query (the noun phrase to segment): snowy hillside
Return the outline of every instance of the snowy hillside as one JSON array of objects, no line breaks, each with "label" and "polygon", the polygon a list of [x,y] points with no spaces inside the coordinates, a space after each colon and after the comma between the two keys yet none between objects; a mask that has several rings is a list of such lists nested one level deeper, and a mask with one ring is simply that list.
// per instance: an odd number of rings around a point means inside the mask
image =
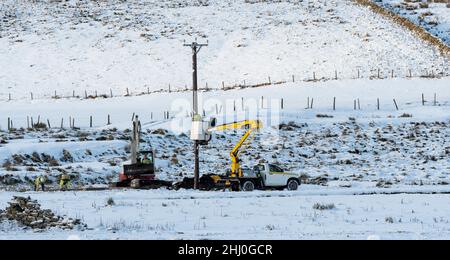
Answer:
[{"label": "snowy hillside", "polygon": [[[0,239],[288,239],[421,239],[450,238],[449,216],[450,188],[450,74],[448,58],[388,18],[347,0],[34,0],[1,0],[0,9]],[[174,183],[194,174],[193,141],[189,138],[192,124],[191,50],[182,43],[191,40],[210,43],[199,53],[200,89],[198,94],[199,112],[205,119],[216,118],[219,124],[251,119],[260,121],[263,126],[238,154],[243,172],[260,163],[276,164],[285,171],[268,172],[266,176],[286,172],[297,175],[300,186],[296,191],[285,190],[286,183],[251,192],[201,191],[182,189],[139,190],[111,187],[129,160],[132,121],[138,116],[142,126],[141,145],[154,150],[156,178]],[[230,152],[245,132],[243,128],[214,133],[210,142],[200,147],[200,174],[225,174],[230,167]],[[426,15],[445,21],[427,29],[446,40],[446,11],[433,5],[433,15]],[[38,177],[45,177],[46,192],[31,192]],[[58,187],[64,173],[70,178],[68,192]],[[387,11],[370,2],[373,8]]]},{"label": "snowy hillside", "polygon": [[323,1],[307,1],[285,0],[280,1],[220,0],[171,0],[93,1],[5,0],[0,2],[0,99],[5,100],[11,93],[13,99],[29,98],[32,91],[35,98],[56,95],[83,95],[85,91],[89,93],[109,94],[112,88],[114,95],[123,95],[128,87],[132,93],[164,88],[171,84],[172,89],[183,88],[191,83],[190,62],[190,50],[182,46],[184,40],[189,41],[196,37],[211,44],[200,53],[200,82],[203,87],[207,82],[210,88],[220,88],[223,81],[227,85],[242,84],[244,80],[248,84],[267,82],[269,76],[275,81],[290,80],[293,74],[297,79],[311,79],[315,72],[317,78],[333,78],[337,70],[339,78],[356,78],[359,71],[361,77],[369,78],[380,70],[385,75],[394,70],[396,76],[405,77],[410,69],[417,75],[423,75],[431,71],[448,73],[448,62],[432,47],[428,46],[400,27],[373,13],[368,9],[343,0]]},{"label": "snowy hillside", "polygon": [[427,31],[440,38],[448,45],[450,45],[450,6],[447,8],[447,4],[442,1],[434,3],[417,1],[388,0],[387,0],[375,1],[383,6],[407,18],[417,24],[424,27]]}]

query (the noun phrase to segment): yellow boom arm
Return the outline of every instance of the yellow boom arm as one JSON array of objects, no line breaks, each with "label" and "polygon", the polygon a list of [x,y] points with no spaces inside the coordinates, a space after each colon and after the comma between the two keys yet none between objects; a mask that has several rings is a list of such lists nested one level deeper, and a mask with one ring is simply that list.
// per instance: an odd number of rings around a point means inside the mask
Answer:
[{"label": "yellow boom arm", "polygon": [[254,137],[255,131],[263,127],[262,121],[257,120],[243,120],[245,121],[235,122],[218,126],[209,129],[210,132],[217,131],[222,131],[232,129],[240,129],[244,128],[249,130],[245,133],[242,137],[232,150],[230,154],[232,162],[231,169],[231,177],[242,177],[243,175],[240,165],[239,155],[244,150],[240,149],[243,147],[247,147],[250,142]]}]

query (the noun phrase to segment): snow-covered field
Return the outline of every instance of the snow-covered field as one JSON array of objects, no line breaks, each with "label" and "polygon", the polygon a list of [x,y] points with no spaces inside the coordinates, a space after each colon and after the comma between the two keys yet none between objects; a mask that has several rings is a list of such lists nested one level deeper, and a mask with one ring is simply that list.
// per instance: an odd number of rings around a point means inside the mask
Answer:
[{"label": "snow-covered field", "polygon": [[[266,110],[270,104],[275,111],[280,108],[282,98],[287,117],[289,112],[295,113],[294,118],[307,119],[315,118],[317,113],[332,113],[337,119],[347,119],[351,116],[373,118],[379,113],[381,117],[386,117],[391,114],[413,113],[415,120],[431,119],[431,115],[438,120],[444,119],[448,116],[446,107],[450,99],[450,92],[448,87],[450,83],[450,77],[439,79],[426,79],[344,80],[320,82],[311,82],[289,83],[266,87],[227,91],[200,92],[200,105],[208,115],[220,116],[225,113],[229,117],[234,117],[234,103],[236,107],[236,112],[238,119],[244,119],[246,110],[250,110],[251,115],[256,116],[256,109],[261,109],[262,101]],[[12,120],[14,128],[27,127],[27,116],[29,122],[33,116],[35,124],[40,116],[40,122],[47,123],[48,119],[52,127],[60,127],[62,118],[65,129],[69,126],[69,118],[75,119],[75,126],[85,128],[90,126],[90,116],[93,116],[93,126],[100,128],[106,127],[109,114],[111,119],[111,126],[120,129],[130,128],[130,123],[133,113],[139,115],[146,128],[155,128],[162,127],[176,132],[180,126],[184,132],[190,129],[189,117],[183,125],[175,119],[175,125],[164,119],[165,112],[169,111],[170,117],[185,118],[191,113],[192,92],[186,92],[182,93],[157,93],[134,97],[119,97],[111,99],[95,99],[81,100],[77,99],[25,100],[6,102],[0,102],[0,129],[7,129],[8,116]],[[353,111],[356,98],[360,100],[361,111]],[[314,100],[312,110],[306,110],[308,97]],[[426,100],[426,106],[422,108],[421,99],[423,93]],[[394,97],[400,108],[397,113],[393,101]],[[435,93],[439,106],[433,107]],[[334,97],[336,97],[336,111],[332,110]],[[380,98],[380,111],[377,111],[377,98]],[[242,107],[242,97],[244,101],[244,111]]]},{"label": "snow-covered field", "polygon": [[[449,212],[450,195],[408,195],[404,194],[392,195],[367,195],[359,196],[313,187],[304,187],[301,192],[265,192],[239,193],[174,191],[112,191],[102,192],[26,193],[41,202],[43,208],[51,209],[58,214],[80,218],[93,230],[81,231],[63,231],[55,229],[44,232],[25,231],[6,223],[0,225],[0,239],[229,239],[241,239],[246,240],[265,239],[450,239]],[[0,208],[4,208],[13,194],[6,192],[0,196]],[[106,202],[110,197],[115,201],[115,206],[107,206]],[[313,206],[318,204],[331,209],[320,210]]]},{"label": "snow-covered field", "polygon": [[53,1],[45,0],[31,1],[3,0],[0,5],[0,99],[7,100],[10,93],[13,99],[30,99],[30,91],[35,98],[52,97],[56,91],[58,96],[84,95],[86,90],[89,96],[96,92],[109,95],[111,88],[115,96],[125,94],[127,87],[131,93],[146,92],[148,87],[152,90],[167,89],[170,83],[172,90],[183,88],[191,83],[191,49],[182,46],[184,40],[190,41],[197,36],[201,42],[209,39],[209,46],[200,52],[200,85],[219,89],[224,81],[226,85],[265,83],[271,77],[272,81],[289,81],[294,74],[297,80],[312,79],[314,71],[317,78],[334,78],[336,70],[340,79],[356,78],[359,70],[360,77],[369,78],[380,70],[384,76],[390,75],[393,69],[396,77],[406,77],[411,69],[414,75],[424,75],[431,72],[448,74],[448,60],[440,56],[434,48],[425,44],[399,26],[373,13],[368,9],[345,0],[296,1],[292,0],[273,1],[215,0],[173,0],[91,1],[87,0]]},{"label": "snow-covered field", "polygon": [[440,3],[417,1],[389,0],[379,0],[378,3],[387,8],[407,18],[417,24],[424,27],[427,31],[440,38],[448,45],[450,45],[450,7],[447,7],[447,3],[440,2]]},{"label": "snow-covered field", "polygon": [[[329,1],[177,0],[88,1],[4,0],[0,5],[0,209],[5,208],[13,195],[30,196],[55,213],[81,219],[92,229],[71,231],[51,230],[40,232],[24,230],[8,222],[0,223],[0,239],[34,239],[38,238],[125,239],[133,238],[168,239],[419,239],[450,238],[449,212],[450,172],[450,78],[447,58],[399,26],[350,1],[338,0]],[[63,172],[71,175],[74,186],[104,187],[114,180],[129,155],[129,129],[133,115],[139,115],[144,130],[143,139],[156,150],[156,166],[160,178],[175,181],[193,174],[192,143],[189,138],[192,93],[186,92],[160,92],[137,96],[140,92],[185,88],[191,80],[190,50],[182,46],[183,40],[191,40],[196,36],[210,44],[200,52],[200,83],[215,90],[200,92],[200,111],[207,117],[216,117],[220,123],[246,119],[261,119],[265,125],[241,157],[244,168],[259,162],[277,163],[287,170],[302,174],[302,185],[299,191],[259,191],[245,193],[154,190],[150,191],[120,190],[34,193],[29,191],[34,177],[43,174],[49,177],[49,187],[56,188],[58,178]],[[224,173],[229,165],[229,152],[244,132],[240,130],[215,134],[209,145],[201,147],[201,173]],[[226,85],[265,83],[270,75],[272,82],[281,81],[285,83],[256,88],[221,90],[222,82]],[[83,99],[84,94],[110,94],[111,89],[115,98]],[[27,129],[32,122],[51,125],[50,129]],[[50,98],[56,96],[81,96],[81,98]],[[109,197],[116,203],[106,206]],[[127,87],[132,94],[124,98]]]}]

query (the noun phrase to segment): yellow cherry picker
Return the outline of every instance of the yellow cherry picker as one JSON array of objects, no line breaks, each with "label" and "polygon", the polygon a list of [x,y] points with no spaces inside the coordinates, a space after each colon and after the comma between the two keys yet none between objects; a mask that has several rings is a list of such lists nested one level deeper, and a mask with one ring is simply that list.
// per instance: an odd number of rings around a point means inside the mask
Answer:
[{"label": "yellow cherry picker", "polygon": [[[223,175],[213,174],[203,175],[199,181],[199,188],[203,190],[226,189],[230,189],[234,191],[252,191],[259,188],[260,190],[286,188],[289,190],[297,190],[300,184],[300,175],[286,172],[277,165],[267,163],[255,165],[253,168],[242,168],[241,164],[240,155],[251,143],[255,136],[257,131],[263,127],[263,123],[259,120],[247,120],[225,124],[217,126],[212,126],[216,123],[204,122],[201,119],[193,122],[193,126],[191,132],[191,139],[199,141],[206,145],[211,139],[212,132],[240,129],[246,129],[245,133],[230,152],[231,161],[231,165],[228,171]],[[180,183],[176,184],[176,188],[193,188],[193,178],[186,178]]]}]

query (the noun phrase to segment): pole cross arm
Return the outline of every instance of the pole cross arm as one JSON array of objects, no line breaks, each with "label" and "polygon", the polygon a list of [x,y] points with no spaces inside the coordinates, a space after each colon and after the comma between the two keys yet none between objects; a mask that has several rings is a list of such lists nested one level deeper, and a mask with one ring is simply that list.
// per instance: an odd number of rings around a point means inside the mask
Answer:
[{"label": "pole cross arm", "polygon": [[182,45],[186,47],[190,47],[192,48],[194,53],[196,54],[200,51],[202,47],[207,46],[209,45],[209,41],[206,42],[208,43],[199,43],[195,41],[196,42],[188,43],[190,44],[185,43]]}]

